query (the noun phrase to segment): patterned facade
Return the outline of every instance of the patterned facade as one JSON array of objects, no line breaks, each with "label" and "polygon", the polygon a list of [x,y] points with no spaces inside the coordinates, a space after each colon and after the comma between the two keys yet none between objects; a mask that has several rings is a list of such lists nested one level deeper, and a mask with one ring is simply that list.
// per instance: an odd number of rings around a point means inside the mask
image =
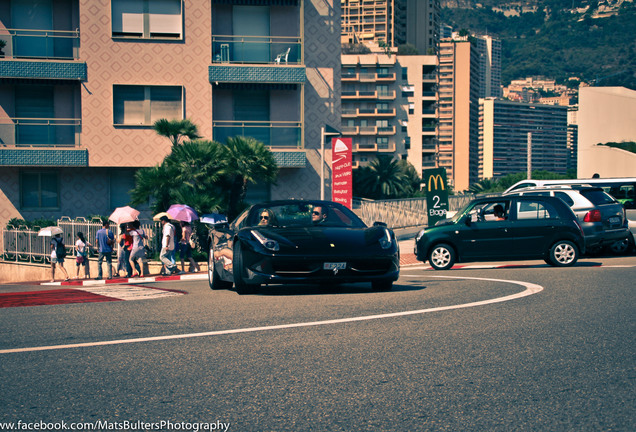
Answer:
[{"label": "patterned facade", "polygon": [[217,0],[195,1],[169,0],[66,0],[1,2],[0,7],[0,38],[7,42],[0,66],[0,225],[15,217],[26,219],[108,215],[114,208],[128,203],[136,169],[157,165],[170,152],[171,143],[155,133],[151,125],[157,118],[187,118],[197,125],[203,138],[222,142],[229,136],[241,134],[256,137],[270,147],[281,170],[276,186],[257,186],[256,195],[263,198],[319,198],[320,188],[320,127],[326,124],[337,124],[340,117],[340,5],[332,0]]}]

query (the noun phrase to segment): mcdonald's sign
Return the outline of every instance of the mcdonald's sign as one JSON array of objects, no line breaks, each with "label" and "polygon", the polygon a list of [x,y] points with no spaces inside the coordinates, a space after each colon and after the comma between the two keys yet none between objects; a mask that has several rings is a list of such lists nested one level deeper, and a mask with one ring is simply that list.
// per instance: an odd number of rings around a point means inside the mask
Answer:
[{"label": "mcdonald's sign", "polygon": [[423,170],[423,179],[426,185],[425,187],[427,206],[428,226],[432,226],[440,220],[445,219],[448,208],[448,193],[446,179],[446,170],[442,168]]}]

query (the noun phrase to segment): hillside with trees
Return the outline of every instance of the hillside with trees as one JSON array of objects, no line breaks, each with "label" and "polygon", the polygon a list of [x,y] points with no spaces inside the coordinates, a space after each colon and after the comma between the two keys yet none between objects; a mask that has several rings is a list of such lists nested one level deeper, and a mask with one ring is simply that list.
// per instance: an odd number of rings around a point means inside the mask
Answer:
[{"label": "hillside with trees", "polygon": [[525,10],[536,9],[532,12],[505,14],[504,11],[518,6],[521,2],[490,1],[489,5],[468,7],[458,2],[459,7],[446,7],[442,9],[442,22],[452,26],[455,30],[466,29],[475,34],[489,34],[502,40],[502,79],[505,86],[513,79],[530,76],[543,75],[564,83],[572,76],[594,85],[609,86],[622,86],[636,90],[636,2],[613,2],[610,13],[600,13],[609,7],[607,2],[598,3],[575,0],[539,0],[528,4]]}]

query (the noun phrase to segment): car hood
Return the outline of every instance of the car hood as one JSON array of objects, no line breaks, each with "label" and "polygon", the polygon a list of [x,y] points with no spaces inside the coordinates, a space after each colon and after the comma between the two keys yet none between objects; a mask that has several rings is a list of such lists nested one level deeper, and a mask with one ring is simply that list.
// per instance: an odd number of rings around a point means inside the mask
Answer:
[{"label": "car hood", "polygon": [[313,255],[352,253],[361,254],[376,245],[379,249],[379,239],[385,235],[385,227],[357,228],[335,227],[302,227],[268,228],[253,227],[252,230],[257,230],[265,236],[279,242],[281,252],[289,252]]}]

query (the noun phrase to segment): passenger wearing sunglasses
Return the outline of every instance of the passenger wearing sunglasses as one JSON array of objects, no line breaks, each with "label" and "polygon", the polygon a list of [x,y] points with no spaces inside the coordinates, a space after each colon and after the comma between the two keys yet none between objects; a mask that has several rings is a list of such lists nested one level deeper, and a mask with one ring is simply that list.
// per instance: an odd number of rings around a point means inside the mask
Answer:
[{"label": "passenger wearing sunglasses", "polygon": [[325,210],[322,206],[315,206],[313,209],[311,219],[312,217],[312,223],[315,225],[322,223],[327,219],[327,214]]}]

